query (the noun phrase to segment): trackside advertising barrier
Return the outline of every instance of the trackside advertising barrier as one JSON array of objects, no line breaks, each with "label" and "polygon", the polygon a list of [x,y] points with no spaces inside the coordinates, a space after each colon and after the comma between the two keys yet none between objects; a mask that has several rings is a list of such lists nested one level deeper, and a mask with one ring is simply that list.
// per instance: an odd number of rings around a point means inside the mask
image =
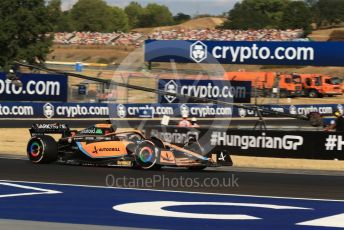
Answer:
[{"label": "trackside advertising barrier", "polygon": [[297,158],[320,159],[344,159],[344,132],[330,132],[308,131],[268,131],[246,130],[236,130],[200,128],[194,129],[190,129],[175,127],[146,127],[146,136],[156,136],[167,142],[173,143],[181,146],[185,144],[190,137],[196,137],[204,148],[206,152],[215,153],[227,152],[233,155],[243,155],[269,157],[284,157]]},{"label": "trackside advertising barrier", "polygon": [[21,73],[20,77],[22,84],[21,88],[11,83],[11,81],[6,79],[6,73],[0,73],[0,100],[3,101],[67,101],[68,95],[68,82],[67,77],[63,75],[49,74],[31,74]]},{"label": "trackside advertising barrier", "polygon": [[[109,118],[110,115],[113,118],[160,118],[166,115],[172,117],[182,117],[184,114],[190,117],[214,119],[212,118],[251,117],[257,117],[256,112],[252,110],[233,108],[219,105],[205,104],[117,104],[95,103],[78,103],[42,102],[0,102],[0,118]],[[289,106],[267,105],[263,105],[264,108],[292,114],[306,115],[312,112],[318,112],[324,116],[331,116],[334,112],[338,110],[343,112],[344,104],[332,104],[328,105],[293,105]]]},{"label": "trackside advertising barrier", "polygon": [[43,103],[36,103],[14,102],[0,102],[0,118],[58,118],[109,118],[109,110],[107,104],[95,103],[55,103],[51,102]]},{"label": "trackside advertising barrier", "polygon": [[305,66],[309,65],[316,66],[344,66],[344,59],[341,57],[344,52],[344,42],[261,42],[257,41],[253,42],[247,41],[192,41],[170,40],[147,40],[145,43],[145,61],[150,62],[171,62],[171,60],[178,63],[210,63],[233,64],[277,65],[300,65]]},{"label": "trackside advertising barrier", "polygon": [[[233,81],[211,80],[188,80],[166,79],[160,79],[158,83],[158,89],[166,92],[177,93],[182,94],[188,96],[195,96],[195,97],[212,99],[230,102],[239,103],[250,103],[251,95],[251,81]],[[199,101],[195,101],[191,99],[185,99],[163,94],[158,94],[158,103],[199,103]]]},{"label": "trackside advertising barrier", "polygon": [[[242,118],[249,117],[257,117],[256,111],[234,107],[229,107],[220,105],[206,104],[185,104],[181,103],[177,104],[170,103],[172,104],[114,104],[110,105],[112,117],[125,118],[160,118],[164,115],[172,117],[181,117],[186,114],[188,117],[205,118],[219,118],[242,117]],[[306,115],[312,112],[318,112],[324,116],[331,116],[337,110],[344,112],[344,104],[328,104],[320,105],[263,105],[262,107],[269,110],[273,110],[295,115]],[[263,114],[268,117],[272,115],[269,114]]]},{"label": "trackside advertising barrier", "polygon": [[[334,112],[338,110],[339,111],[343,114],[344,114],[344,104],[305,104],[301,105],[262,105],[263,108],[280,112],[295,115],[307,115],[312,112],[316,112],[324,116],[328,116],[333,115]],[[247,117],[256,116],[255,112],[253,111],[248,110],[244,109],[237,109],[239,117]]]}]

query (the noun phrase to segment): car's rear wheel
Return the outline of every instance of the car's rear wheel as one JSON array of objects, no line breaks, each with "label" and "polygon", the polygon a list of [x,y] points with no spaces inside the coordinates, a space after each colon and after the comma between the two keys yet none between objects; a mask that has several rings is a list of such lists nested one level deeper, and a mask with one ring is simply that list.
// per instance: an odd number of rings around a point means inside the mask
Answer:
[{"label": "car's rear wheel", "polygon": [[158,155],[157,150],[153,143],[149,141],[144,141],[137,147],[135,155],[135,164],[138,168],[148,170],[148,169],[155,170],[159,169],[162,167],[161,166],[157,164]]},{"label": "car's rear wheel", "polygon": [[30,161],[37,164],[51,163],[57,160],[58,153],[57,148],[57,144],[55,140],[51,136],[47,136],[46,135],[42,136],[32,137],[29,141],[27,147],[27,154]]}]

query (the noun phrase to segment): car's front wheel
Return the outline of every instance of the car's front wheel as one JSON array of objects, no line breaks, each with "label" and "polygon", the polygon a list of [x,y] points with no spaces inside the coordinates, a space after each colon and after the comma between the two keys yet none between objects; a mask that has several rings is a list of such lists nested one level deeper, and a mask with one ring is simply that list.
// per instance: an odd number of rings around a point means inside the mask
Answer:
[{"label": "car's front wheel", "polygon": [[140,167],[139,168],[148,170],[149,169],[155,170],[161,168],[161,166],[157,164],[158,157],[158,153],[156,148],[152,142],[148,141],[143,141],[145,142],[140,143],[136,150],[135,156],[135,160],[136,166]]}]

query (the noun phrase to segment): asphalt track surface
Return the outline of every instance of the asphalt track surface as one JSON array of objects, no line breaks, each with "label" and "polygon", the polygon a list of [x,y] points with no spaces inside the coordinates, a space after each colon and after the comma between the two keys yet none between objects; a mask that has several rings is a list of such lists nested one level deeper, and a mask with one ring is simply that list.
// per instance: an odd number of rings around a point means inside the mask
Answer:
[{"label": "asphalt track surface", "polygon": [[[251,169],[232,167],[224,167],[197,172],[191,172],[181,168],[168,168],[157,171],[145,171],[126,168],[118,168],[83,166],[62,165],[58,164],[40,165],[34,165],[24,158],[18,159],[8,159],[0,157],[0,181],[17,181],[19,185],[28,182],[36,182],[96,186],[105,186],[110,185],[114,187],[137,188],[145,190],[128,190],[129,194],[121,195],[121,190],[113,190],[122,199],[130,199],[142,196],[147,190],[147,194],[143,196],[150,200],[171,200],[186,199],[177,197],[189,197],[188,201],[194,201],[199,196],[208,196],[201,199],[221,199],[209,194],[227,194],[233,199],[237,199],[229,194],[248,195],[238,198],[242,202],[247,202],[251,199],[260,199],[256,197],[249,197],[249,195],[258,196],[306,198],[339,200],[344,201],[344,172],[308,171],[273,170]],[[59,229],[63,230],[78,229],[107,229],[166,228],[166,225],[143,224],[147,219],[160,222],[162,219],[137,215],[128,215],[131,225],[113,224],[98,222],[92,222],[93,219],[111,220],[106,215],[98,212],[104,208],[97,203],[85,208],[81,205],[88,204],[88,199],[98,197],[100,201],[109,199],[109,192],[105,193],[100,189],[98,195],[93,195],[94,188],[84,188],[81,194],[77,192],[73,196],[73,191],[83,188],[74,187],[70,188],[56,185],[55,189],[68,189],[63,194],[72,196],[72,200],[80,203],[80,211],[91,210],[92,217],[83,217],[79,223],[68,220],[58,220],[66,215],[72,218],[76,215],[68,202],[64,198],[57,202],[55,196],[39,199],[44,206],[41,210],[44,214],[39,218],[34,218],[36,211],[21,218],[16,215],[21,215],[23,205],[37,209],[37,216],[41,204],[36,204],[36,197],[28,197],[25,204],[20,203],[21,197],[8,203],[10,210],[15,210],[11,217],[6,217],[8,212],[5,208],[1,215],[4,219],[0,219],[0,229],[6,230],[37,229]],[[71,127],[82,128],[102,121],[99,120],[11,120],[0,120],[0,127],[7,128],[28,128],[34,123],[67,123]],[[203,221],[201,226],[197,220],[177,220],[172,219],[168,228],[201,229],[211,229],[214,227],[207,221]],[[176,186],[172,186],[165,181],[181,180],[179,178],[202,182],[210,178],[216,182],[226,181],[227,186],[220,185],[207,187],[201,186],[186,186],[179,182]],[[124,177],[128,181],[148,178],[158,180],[154,184],[144,185],[123,184]],[[67,207],[60,213],[53,213],[54,219],[46,219],[51,211],[45,204],[55,204],[56,208],[61,207]],[[210,195],[171,193],[173,194],[155,193],[162,190],[206,193]],[[268,120],[266,125],[290,125],[290,119],[284,120]],[[233,121],[231,125],[245,125],[252,126],[256,123],[253,119],[244,121]],[[252,225],[234,225],[232,229],[255,229]],[[219,229],[228,226],[228,222],[217,221],[213,222]],[[141,122],[133,120],[129,122],[130,127],[142,126]],[[331,206],[326,206],[325,210],[336,213],[337,209]],[[291,229],[287,223],[276,223],[284,229]],[[261,229],[267,229],[277,224],[268,222]],[[111,184],[114,178],[120,178],[122,183],[118,184]],[[144,124],[148,125],[158,125],[160,121],[156,120]],[[200,125],[207,125],[209,121],[200,121]],[[305,125],[300,121],[298,121],[296,125]],[[228,181],[236,182],[228,186]],[[39,187],[49,185],[35,184]],[[340,208],[342,204],[334,203]],[[261,214],[258,209],[253,211]],[[260,198],[265,201],[270,198]],[[272,216],[272,220],[279,220]],[[271,203],[278,202],[272,199]],[[125,122],[123,127],[129,124]],[[292,203],[295,200],[287,200]],[[294,213],[296,217],[301,215]],[[308,216],[302,216],[306,220]],[[214,210],[210,207],[209,211]],[[331,205],[332,201],[327,205]]]},{"label": "asphalt track surface", "polygon": [[[149,183],[149,187],[139,184],[133,187],[138,188],[160,190],[186,191],[231,194],[258,195],[266,196],[330,199],[344,200],[344,172],[333,173],[322,171],[315,172],[309,171],[279,171],[246,169],[233,167],[225,167],[213,169],[209,169],[199,172],[190,172],[185,169],[169,168],[163,169],[159,171],[146,171],[127,168],[116,168],[51,164],[47,165],[35,165],[24,159],[8,159],[0,158],[0,180],[24,181],[87,185],[98,186],[106,186],[106,179],[108,179],[108,185],[114,186],[113,178],[123,178],[127,181],[133,178],[159,178],[153,185]],[[214,179],[216,183],[230,180],[237,181],[229,186],[210,186],[204,187],[200,186],[190,187],[178,182],[178,186],[170,185],[165,181],[177,180],[180,178],[187,178],[196,179],[202,183],[206,178]],[[120,187],[128,187],[132,188],[133,185],[122,181],[116,185]]]},{"label": "asphalt track surface", "polygon": [[[92,230],[112,230],[115,228],[111,227],[94,225],[83,225],[71,224],[67,224],[48,222],[25,221],[17,220],[12,220],[0,219],[0,223],[1,227],[2,230],[24,230],[22,229],[29,230],[45,229],[54,230],[59,230],[63,229],[68,230],[85,230],[83,229]],[[139,228],[132,228],[116,227],[115,229],[122,230],[136,230]]]}]

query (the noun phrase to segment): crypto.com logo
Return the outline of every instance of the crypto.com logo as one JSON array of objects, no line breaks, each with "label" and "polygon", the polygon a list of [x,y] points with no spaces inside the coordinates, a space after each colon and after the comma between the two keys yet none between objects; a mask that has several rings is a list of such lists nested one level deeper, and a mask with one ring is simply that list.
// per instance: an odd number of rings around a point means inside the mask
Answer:
[{"label": "crypto.com logo", "polygon": [[123,104],[119,104],[118,106],[117,104],[117,116],[120,118],[125,118],[127,114],[126,109],[126,108]]},{"label": "crypto.com logo", "polygon": [[298,114],[297,109],[294,105],[291,105],[289,108],[289,113],[293,115],[297,115]]},{"label": "crypto.com logo", "polygon": [[[178,87],[177,83],[173,80],[169,81],[169,82],[165,84],[165,89],[164,87],[165,92],[173,93],[177,93],[177,89]],[[164,95],[165,99],[170,103],[172,103],[176,98],[175,96],[169,95]]]},{"label": "crypto.com logo", "polygon": [[238,109],[239,115],[242,119],[243,118],[246,117],[247,113],[246,109],[242,108],[240,108]]},{"label": "crypto.com logo", "polygon": [[53,117],[54,115],[54,106],[50,103],[46,103],[43,107],[43,113],[45,117],[49,119]]},{"label": "crypto.com logo", "polygon": [[180,107],[180,109],[181,117],[185,117],[183,116],[189,117],[190,115],[190,109],[186,104],[182,104]]},{"label": "crypto.com logo", "polygon": [[344,114],[344,110],[343,105],[339,104],[337,105],[337,109],[343,116]]},{"label": "crypto.com logo", "polygon": [[199,63],[206,59],[207,57],[208,52],[207,50],[207,46],[203,43],[200,41],[198,41],[196,42],[190,46],[190,58],[196,62]]}]

